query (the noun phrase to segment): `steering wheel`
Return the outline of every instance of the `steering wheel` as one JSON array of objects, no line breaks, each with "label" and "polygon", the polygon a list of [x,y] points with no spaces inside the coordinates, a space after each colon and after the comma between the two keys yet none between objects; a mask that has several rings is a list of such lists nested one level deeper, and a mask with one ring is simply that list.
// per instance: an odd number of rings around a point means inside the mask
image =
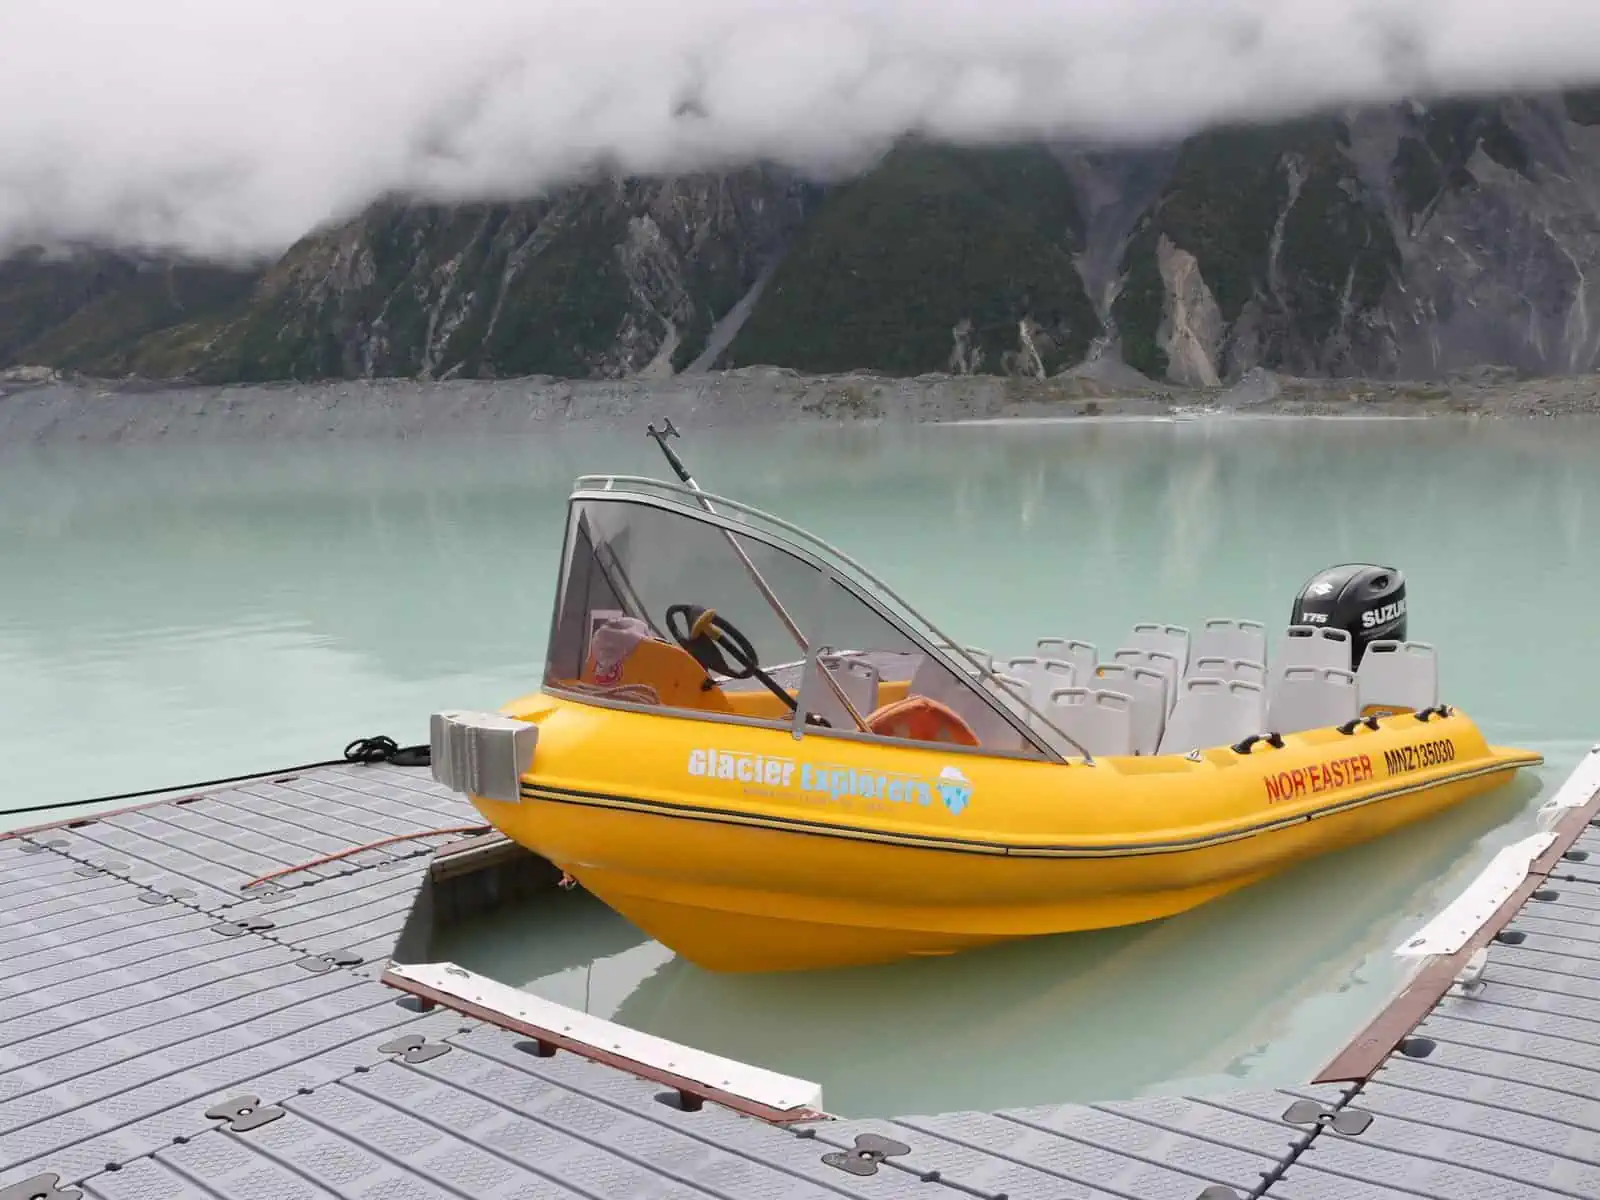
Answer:
[{"label": "steering wheel", "polygon": [[[733,679],[751,678],[758,670],[758,654],[747,637],[713,610],[696,605],[677,604],[665,610],[667,628],[677,642],[703,667]],[[737,669],[728,663],[718,643],[727,647],[739,664]]]},{"label": "steering wheel", "polygon": [[[668,607],[665,614],[667,629],[682,648],[694,658],[709,674],[703,686],[711,688],[710,671],[732,679],[756,678],[793,712],[797,707],[797,701],[760,667],[756,650],[745,635],[713,610],[696,605],[679,604]],[[724,647],[739,664],[737,668],[729,663],[723,653]]]}]

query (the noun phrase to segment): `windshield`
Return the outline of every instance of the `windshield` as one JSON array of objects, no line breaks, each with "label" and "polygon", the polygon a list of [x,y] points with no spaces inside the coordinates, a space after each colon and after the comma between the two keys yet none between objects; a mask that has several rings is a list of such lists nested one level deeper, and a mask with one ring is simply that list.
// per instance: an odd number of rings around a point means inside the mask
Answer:
[{"label": "windshield", "polygon": [[794,728],[798,710],[803,733],[944,741],[989,753],[1047,757],[977,679],[954,671],[821,560],[653,497],[610,494],[573,498],[544,680],[547,689],[690,712],[711,719],[734,719]]}]

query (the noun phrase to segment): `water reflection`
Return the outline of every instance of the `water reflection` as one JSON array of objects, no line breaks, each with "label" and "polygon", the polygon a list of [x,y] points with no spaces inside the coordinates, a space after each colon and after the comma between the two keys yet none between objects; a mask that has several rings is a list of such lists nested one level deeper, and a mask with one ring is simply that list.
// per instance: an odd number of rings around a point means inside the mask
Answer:
[{"label": "water reflection", "polygon": [[1309,1079],[1403,979],[1391,947],[1453,896],[1453,870],[1465,857],[1476,871],[1499,846],[1483,839],[1527,810],[1541,788],[1533,776],[1381,843],[1320,859],[1233,896],[1164,922],[1011,944],[948,958],[824,972],[743,976],[713,974],[679,959],[582,893],[554,893],[443,941],[435,954],[553,999],[667,1038],[822,1082],[830,1110],[853,1116],[1110,1099],[1163,1089],[1177,1077],[1206,1088],[1289,1084]]},{"label": "water reflection", "polygon": [[[791,431],[741,439],[692,432],[682,448],[703,481],[806,524],[867,561],[963,641],[1002,649],[1057,633],[1113,645],[1131,621],[1236,614],[1281,621],[1299,585],[1324,564],[1354,558],[1393,561],[1410,576],[1414,634],[1441,645],[1446,691],[1506,737],[1589,735],[1565,713],[1582,700],[1567,652],[1525,632],[1584,628],[1596,574],[1585,520],[1600,484],[1587,465],[1599,440],[1592,422],[1178,422]],[[435,703],[491,704],[526,687],[541,660],[563,496],[575,472],[600,469],[664,473],[644,437],[574,432],[527,441],[75,449],[0,456],[0,651],[9,684],[0,700],[21,745],[44,745],[64,713],[107,709],[166,744],[164,753],[93,765],[69,781],[52,769],[23,775],[24,785],[66,797],[134,773],[147,784],[210,751],[169,735],[192,720],[237,756],[241,731],[267,720],[263,767],[337,743],[373,721],[404,721],[396,736],[418,736]],[[294,715],[312,690],[348,702],[305,710],[341,721],[333,738]],[[171,698],[157,729],[139,719],[137,698],[153,691]]]},{"label": "water reflection", "polygon": [[[0,809],[323,759],[358,734],[421,740],[434,708],[496,705],[534,685],[542,659],[565,492],[579,471],[666,473],[640,427],[609,435],[576,429],[529,440],[96,448],[0,455],[0,749],[7,767]],[[1134,620],[1248,616],[1279,623],[1306,577],[1340,560],[1390,561],[1408,574],[1412,635],[1440,646],[1444,698],[1473,714],[1493,739],[1544,751],[1543,787],[1559,782],[1600,730],[1586,682],[1600,674],[1600,643],[1583,635],[1600,579],[1592,517],[1600,508],[1600,422],[1331,422],[1237,420],[926,428],[887,426],[707,434],[689,429],[680,448],[703,484],[760,505],[832,539],[877,570],[964,643],[1011,650],[1049,633],[1115,646]],[[853,1112],[962,1107],[1302,1078],[1401,981],[1391,950],[1506,843],[1529,832],[1533,798],[1508,790],[1392,838],[1306,867],[1167,923],[856,972],[750,979],[709,976],[685,965],[585,897],[565,893],[481,927],[453,951],[492,974],[642,1027],[823,1081],[832,1105]]]}]

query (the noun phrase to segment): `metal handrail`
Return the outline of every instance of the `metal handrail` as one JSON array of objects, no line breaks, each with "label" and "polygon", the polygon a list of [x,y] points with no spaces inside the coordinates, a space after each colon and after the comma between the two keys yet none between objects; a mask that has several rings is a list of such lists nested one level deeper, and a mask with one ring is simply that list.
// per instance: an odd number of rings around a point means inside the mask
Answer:
[{"label": "metal handrail", "polygon": [[[667,492],[672,503],[678,496],[693,502],[682,506],[681,512],[697,521],[715,523],[728,520],[722,513],[709,514],[699,501],[709,500],[774,527],[767,533],[780,541],[797,539],[823,552],[858,576],[857,583],[863,583],[882,594],[925,631],[931,648],[947,667],[958,669],[953,656],[957,656],[998,689],[993,698],[1003,708],[1009,697],[1079,752],[1088,765],[1094,765],[1094,756],[1025,698],[1019,696],[998,679],[998,673],[968,652],[956,639],[947,634],[871,570],[834,545],[787,520],[735,499],[646,476],[619,474],[588,474],[577,477],[568,500],[616,495],[615,485],[645,486]],[[1060,757],[1053,747],[1043,746],[1047,751]]]}]

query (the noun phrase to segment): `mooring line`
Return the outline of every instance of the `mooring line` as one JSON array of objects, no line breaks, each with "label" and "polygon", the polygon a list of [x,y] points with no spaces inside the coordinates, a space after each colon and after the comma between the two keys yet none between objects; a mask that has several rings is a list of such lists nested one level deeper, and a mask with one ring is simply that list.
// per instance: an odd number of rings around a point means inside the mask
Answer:
[{"label": "mooring line", "polygon": [[386,735],[353,739],[346,747],[341,758],[168,787],[154,788],[86,799],[0,810],[0,817],[72,809],[112,802],[207,788],[354,762],[373,764],[385,762],[398,766],[426,766],[431,764],[431,748],[427,743],[403,748]]}]

